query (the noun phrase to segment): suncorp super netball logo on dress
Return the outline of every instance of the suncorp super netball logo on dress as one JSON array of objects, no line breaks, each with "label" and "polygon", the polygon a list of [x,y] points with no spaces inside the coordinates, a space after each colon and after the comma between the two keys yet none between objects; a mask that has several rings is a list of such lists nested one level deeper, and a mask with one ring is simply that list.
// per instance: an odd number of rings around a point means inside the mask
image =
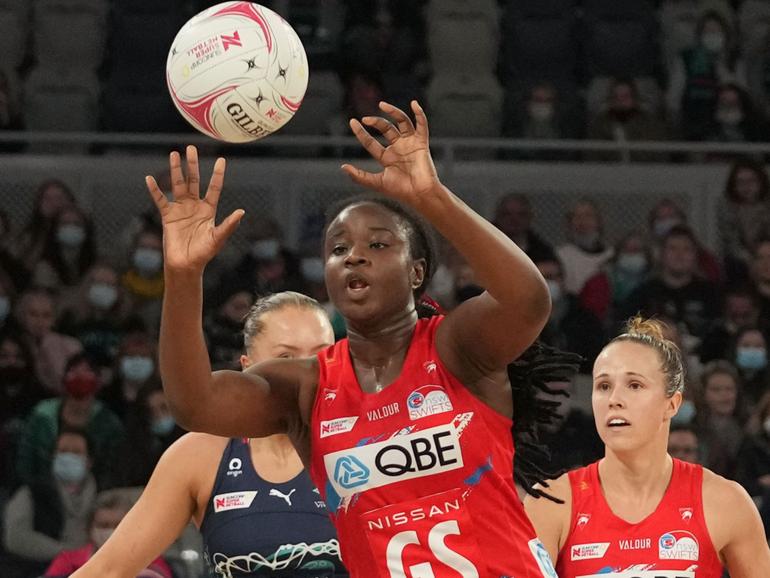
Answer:
[{"label": "suncorp super netball logo on dress", "polygon": [[463,467],[463,459],[457,430],[452,423],[404,435],[400,435],[384,441],[330,453],[324,456],[324,462],[328,478],[338,495],[343,498],[371,489],[402,481],[449,471]]},{"label": "suncorp super netball logo on dress", "polygon": [[433,415],[445,412],[452,411],[453,407],[447,394],[443,387],[439,385],[426,385],[412,391],[407,398],[407,406],[410,419],[414,420]]}]

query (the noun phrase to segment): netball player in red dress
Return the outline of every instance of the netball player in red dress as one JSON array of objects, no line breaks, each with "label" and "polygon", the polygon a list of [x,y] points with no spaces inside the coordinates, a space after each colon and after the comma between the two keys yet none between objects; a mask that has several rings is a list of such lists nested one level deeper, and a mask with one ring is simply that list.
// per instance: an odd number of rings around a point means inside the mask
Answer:
[{"label": "netball player in red dress", "polygon": [[555,562],[559,578],[721,578],[725,567],[732,578],[760,578],[770,576],[770,552],[757,510],[744,488],[700,466],[671,458],[666,451],[670,422],[681,404],[684,376],[681,354],[673,343],[663,338],[660,323],[638,319],[630,321],[626,332],[613,340],[598,357],[594,365],[592,403],[597,429],[606,446],[606,457],[586,467],[574,470],[549,483],[548,494],[565,501],[562,505],[546,499],[525,499],[525,507],[541,539]]},{"label": "netball player in red dress", "polygon": [[[384,170],[374,174],[344,164],[343,169],[356,182],[388,197],[350,202],[332,214],[324,239],[325,278],[329,297],[345,319],[348,338],[314,358],[269,360],[242,372],[212,372],[201,328],[202,271],[235,228],[243,212],[237,210],[216,227],[215,211],[223,181],[224,159],[218,160],[205,198],[199,199],[196,149],[187,149],[187,179],[183,175],[179,154],[170,155],[173,201],[168,200],[150,177],[147,183],[162,216],[164,230],[165,288],[160,344],[161,374],[176,419],[187,429],[231,437],[288,433],[333,513],[345,565],[356,578],[554,577],[552,566],[518,500],[513,480],[512,395],[506,367],[531,345],[548,318],[550,305],[546,284],[535,266],[515,244],[440,183],[429,152],[427,119],[417,103],[412,103],[416,126],[403,111],[384,103],[380,107],[392,120],[368,116],[361,121],[384,135],[384,147],[356,120],[350,121],[354,134]],[[435,265],[426,230],[413,212],[428,220],[465,257],[487,292],[464,303],[447,315],[418,320],[416,305]]]}]

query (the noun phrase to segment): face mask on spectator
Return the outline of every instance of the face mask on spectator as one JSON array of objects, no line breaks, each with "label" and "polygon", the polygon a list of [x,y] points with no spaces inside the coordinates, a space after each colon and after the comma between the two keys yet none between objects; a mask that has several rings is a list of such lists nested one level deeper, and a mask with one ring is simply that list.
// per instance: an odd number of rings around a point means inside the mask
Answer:
[{"label": "face mask on spectator", "polygon": [[174,428],[176,424],[175,419],[169,415],[153,420],[151,426],[152,433],[158,436],[162,437],[168,435]]},{"label": "face mask on spectator", "polygon": [[270,238],[268,239],[263,239],[253,242],[251,249],[252,256],[260,260],[273,260],[278,256],[280,249],[280,242],[276,239]]},{"label": "face mask on spectator", "polygon": [[674,226],[681,224],[681,220],[675,217],[669,217],[656,220],[653,225],[653,231],[656,237],[661,238],[665,236]]},{"label": "face mask on spectator", "polygon": [[91,532],[90,536],[93,543],[97,549],[104,545],[106,542],[114,532],[114,528],[94,528]]},{"label": "face mask on spectator", "polygon": [[637,274],[642,273],[647,268],[647,259],[645,255],[641,253],[630,253],[626,254],[621,254],[618,256],[617,263],[618,268],[628,273]]},{"label": "face mask on spectator", "polygon": [[600,237],[598,232],[590,232],[588,233],[583,233],[573,234],[573,239],[576,245],[581,248],[588,250],[594,249],[597,245]]},{"label": "face mask on spectator", "polygon": [[84,456],[78,454],[67,452],[61,452],[56,454],[53,460],[53,472],[56,478],[65,483],[79,483],[86,477],[86,460]]},{"label": "face mask on spectator", "polygon": [[88,293],[89,302],[95,307],[102,309],[110,309],[115,303],[118,297],[117,288],[111,285],[103,283],[95,283],[90,286]]},{"label": "face mask on spectator", "polygon": [[57,240],[63,245],[67,247],[74,248],[80,247],[83,243],[85,239],[85,231],[82,226],[73,224],[63,224],[57,228]]},{"label": "face mask on spectator", "polygon": [[134,252],[133,259],[133,263],[136,268],[141,273],[149,275],[157,273],[161,269],[162,263],[162,252],[156,249],[146,248],[139,248]]},{"label": "face mask on spectator", "polygon": [[718,32],[705,32],[702,37],[702,43],[705,48],[710,51],[716,53],[720,53],[723,49],[725,44],[725,40],[724,35]]},{"label": "face mask on spectator", "polygon": [[95,394],[98,388],[98,378],[94,375],[76,375],[69,377],[65,377],[63,384],[65,392],[72,397],[77,399],[81,399]]},{"label": "face mask on spectator", "polygon": [[529,114],[532,119],[538,122],[546,122],[551,120],[554,115],[554,109],[553,104],[541,102],[533,102],[529,104]]},{"label": "face mask on spectator", "polygon": [[744,347],[738,347],[736,351],[736,363],[739,368],[746,370],[757,370],[764,369],[767,364],[767,353],[764,348]]},{"label": "face mask on spectator", "polygon": [[8,315],[10,311],[10,299],[6,296],[0,296],[0,321],[5,320]]},{"label": "face mask on spectator", "polygon": [[300,262],[300,270],[303,277],[310,282],[319,283],[323,282],[324,278],[324,261],[319,257],[305,257]]},{"label": "face mask on spectator", "polygon": [[676,415],[671,420],[674,425],[685,425],[691,423],[696,414],[696,408],[694,402],[691,400],[683,400]]},{"label": "face mask on spectator", "polygon": [[766,434],[766,435],[770,436],[770,416],[768,416],[763,422],[762,427],[763,425],[763,429]]},{"label": "face mask on spectator", "polygon": [[721,124],[729,126],[735,126],[740,124],[744,118],[742,110],[740,108],[732,107],[718,107],[716,114],[716,119]]},{"label": "face mask on spectator", "polygon": [[120,366],[120,371],[124,378],[130,381],[140,382],[144,381],[150,377],[154,370],[154,362],[152,358],[144,356],[126,356],[121,359]]},{"label": "face mask on spectator", "polygon": [[551,298],[552,302],[557,302],[561,299],[563,294],[561,286],[557,281],[551,280],[547,280],[547,284]]}]

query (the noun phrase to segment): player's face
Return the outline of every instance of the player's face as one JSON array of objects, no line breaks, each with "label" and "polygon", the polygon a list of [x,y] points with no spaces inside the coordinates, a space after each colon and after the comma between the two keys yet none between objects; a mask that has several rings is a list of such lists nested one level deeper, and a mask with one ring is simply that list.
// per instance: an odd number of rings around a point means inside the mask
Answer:
[{"label": "player's face", "polygon": [[288,306],[263,314],[264,330],[254,338],[248,350],[248,355],[241,356],[241,364],[244,369],[252,364],[272,358],[295,358],[310,357],[334,343],[334,335],[328,318],[325,313],[314,308]]},{"label": "player's face", "polygon": [[681,393],[675,393],[671,398],[665,396],[665,377],[658,354],[653,348],[642,344],[624,341],[612,343],[603,350],[594,364],[593,379],[592,404],[597,431],[608,449],[617,452],[628,452],[639,448],[654,440],[667,440],[669,422],[681,403]]},{"label": "player's face", "polygon": [[372,203],[359,203],[346,208],[336,217],[327,230],[324,249],[326,286],[330,299],[346,319],[369,324],[414,308],[413,290],[424,281],[424,261],[411,259],[407,230],[401,219],[388,209]]}]

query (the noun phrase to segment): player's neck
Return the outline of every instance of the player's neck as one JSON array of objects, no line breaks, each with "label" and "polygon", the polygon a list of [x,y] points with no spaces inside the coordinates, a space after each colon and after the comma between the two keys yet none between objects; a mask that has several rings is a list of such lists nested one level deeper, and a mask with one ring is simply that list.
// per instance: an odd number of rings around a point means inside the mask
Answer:
[{"label": "player's neck", "polygon": [[347,333],[350,355],[358,364],[362,364],[368,367],[383,367],[390,363],[393,357],[402,355],[408,348],[413,334],[416,321],[416,312],[412,310],[399,315],[378,326],[358,327],[354,324],[349,324]]},{"label": "player's neck", "polygon": [[602,487],[606,495],[611,494],[632,495],[642,499],[647,497],[654,498],[663,494],[668,486],[673,468],[673,463],[666,451],[665,446],[656,447],[660,444],[650,444],[649,446],[630,452],[617,453],[608,448],[605,457],[599,464],[599,471],[602,482]]},{"label": "player's neck", "polygon": [[288,435],[284,434],[277,434],[260,438],[251,438],[249,442],[252,458],[260,456],[268,456],[271,460],[291,462],[296,456],[296,451]]}]

